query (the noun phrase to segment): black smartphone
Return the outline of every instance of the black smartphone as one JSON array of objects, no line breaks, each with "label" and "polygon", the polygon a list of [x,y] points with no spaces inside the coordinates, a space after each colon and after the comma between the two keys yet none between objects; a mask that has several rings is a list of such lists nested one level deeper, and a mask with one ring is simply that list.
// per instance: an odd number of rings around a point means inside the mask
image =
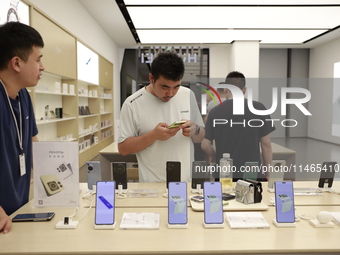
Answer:
[{"label": "black smartphone", "polygon": [[222,199],[223,201],[227,201],[235,199],[235,195],[233,195],[229,193],[222,193]]},{"label": "black smartphone", "polygon": [[175,161],[167,161],[166,164],[166,185],[168,189],[169,182],[181,182],[181,162]]},{"label": "black smartphone", "polygon": [[332,186],[335,173],[335,167],[337,166],[337,162],[324,162],[322,166],[318,186],[320,188],[324,188],[325,184],[327,184],[327,187],[325,188],[331,188]]},{"label": "black smartphone", "polygon": [[168,223],[171,224],[187,224],[188,220],[187,211],[187,186],[185,182],[169,182],[168,195]]},{"label": "black smartphone", "polygon": [[112,167],[113,179],[116,183],[116,189],[118,189],[119,185],[123,185],[122,186],[123,189],[127,189],[127,167],[126,162],[112,162]]},{"label": "black smartphone", "polygon": [[197,185],[200,185],[201,189],[203,189],[203,184],[205,181],[209,181],[209,180],[208,176],[209,172],[207,168],[207,162],[205,161],[193,161],[192,165],[191,180],[191,188],[194,189],[198,189]]},{"label": "black smartphone", "polygon": [[95,219],[95,224],[98,225],[113,225],[115,221],[115,182],[113,181],[104,182],[106,181],[99,181],[101,182],[97,182],[96,196]]},{"label": "black smartphone", "polygon": [[275,195],[276,222],[281,223],[291,223],[295,222],[295,217],[294,198],[293,183],[290,181],[278,181],[274,183]]},{"label": "black smartphone", "polygon": [[198,195],[191,197],[191,199],[192,201],[202,203],[204,201],[204,197],[200,195]]},{"label": "black smartphone", "polygon": [[48,212],[46,213],[32,213],[18,214],[11,220],[14,222],[31,221],[48,221],[52,219],[55,215],[55,213],[53,212]]},{"label": "black smartphone", "polygon": [[101,169],[100,162],[98,161],[87,161],[86,164],[86,172],[87,176],[88,188],[89,190],[93,190],[93,186],[95,186],[96,185],[98,181],[102,181]]},{"label": "black smartphone", "polygon": [[224,222],[223,213],[222,192],[222,186],[221,182],[204,182],[204,187],[203,191],[204,197],[204,222],[207,224],[221,224]]}]

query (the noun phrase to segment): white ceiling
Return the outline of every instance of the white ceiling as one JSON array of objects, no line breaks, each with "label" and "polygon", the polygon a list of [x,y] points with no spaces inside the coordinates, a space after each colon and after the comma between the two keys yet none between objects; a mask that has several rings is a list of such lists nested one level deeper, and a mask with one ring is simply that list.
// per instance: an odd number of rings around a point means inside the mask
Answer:
[{"label": "white ceiling", "polygon": [[[191,45],[209,45],[216,31],[220,41],[217,43],[230,43],[235,40],[260,40],[262,48],[312,48],[318,45],[340,37],[340,27],[321,36],[326,31],[340,26],[340,0],[288,0],[281,2],[270,0],[255,1],[259,4],[271,5],[262,7],[250,5],[254,0],[240,0],[236,2],[231,0],[208,0],[210,5],[235,2],[238,6],[226,7],[197,7],[192,11],[187,11],[189,6],[181,7],[144,6],[142,10],[136,8],[143,4],[153,4],[151,0],[145,1],[139,0],[125,0],[126,3],[135,1],[138,6],[128,7],[132,20],[143,45],[162,44],[167,44],[175,45],[177,41],[173,39],[183,38],[187,35],[191,35],[186,43]],[[78,0],[88,11],[103,29],[119,47],[129,48],[138,46],[115,0]],[[306,43],[298,43],[292,44],[291,35],[296,37],[302,42],[319,35],[319,37]],[[178,4],[198,4],[205,0],[180,0]],[[299,5],[288,8],[280,6],[276,7],[275,4],[284,4]],[[157,41],[152,41],[143,36],[149,33]],[[167,4],[167,0],[157,0],[156,5]],[[215,14],[215,18],[208,19],[208,10]],[[270,10],[264,20],[261,10]],[[185,18],[181,15],[177,15],[184,7]],[[199,34],[201,39],[192,39],[195,33]],[[186,31],[177,30],[181,26],[185,27]],[[205,28],[203,32],[197,33],[200,28]],[[331,6],[317,6],[320,4],[327,4]],[[174,4],[177,0],[171,0],[170,3]],[[265,23],[259,23],[262,19]],[[186,44],[178,42],[182,46]],[[230,11],[230,15],[225,14]],[[175,21],[180,21],[177,25]],[[166,33],[161,34],[162,30]],[[305,4],[309,6],[300,6]],[[159,8],[167,8],[163,10]]]}]

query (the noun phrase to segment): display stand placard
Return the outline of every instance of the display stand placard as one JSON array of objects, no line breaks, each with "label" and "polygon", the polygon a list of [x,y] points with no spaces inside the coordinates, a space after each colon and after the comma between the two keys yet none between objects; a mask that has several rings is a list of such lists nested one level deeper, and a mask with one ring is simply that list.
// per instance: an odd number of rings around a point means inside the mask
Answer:
[{"label": "display stand placard", "polygon": [[38,207],[65,206],[79,206],[79,175],[78,142],[33,142],[33,160],[34,182],[34,206]]}]

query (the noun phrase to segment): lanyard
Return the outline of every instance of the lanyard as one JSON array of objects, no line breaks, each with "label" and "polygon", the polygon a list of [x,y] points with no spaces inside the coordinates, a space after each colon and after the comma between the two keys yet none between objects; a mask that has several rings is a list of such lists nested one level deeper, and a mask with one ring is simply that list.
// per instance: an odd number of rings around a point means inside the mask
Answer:
[{"label": "lanyard", "polygon": [[21,154],[23,154],[22,138],[22,118],[21,107],[19,95],[18,96],[19,111],[20,123],[20,131],[19,128],[16,117],[14,113],[14,111],[11,103],[5,86],[4,85],[3,81],[0,78],[0,82],[1,82],[6,93],[10,109],[11,109],[12,114],[15,124],[18,137],[19,145],[20,151],[21,149]]}]

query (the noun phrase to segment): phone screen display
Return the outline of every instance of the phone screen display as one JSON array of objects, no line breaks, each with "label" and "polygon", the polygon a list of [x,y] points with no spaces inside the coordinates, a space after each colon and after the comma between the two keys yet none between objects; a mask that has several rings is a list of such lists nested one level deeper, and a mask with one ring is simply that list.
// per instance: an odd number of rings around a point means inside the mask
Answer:
[{"label": "phone screen display", "polygon": [[17,214],[12,220],[13,222],[20,221],[46,221],[50,220],[54,217],[55,213],[51,212],[47,212],[49,213],[33,213],[21,214]]},{"label": "phone screen display", "polygon": [[222,186],[220,182],[204,182],[204,188],[203,192],[204,196],[204,220],[206,224],[220,224],[224,222],[223,215],[222,193]]},{"label": "phone screen display", "polygon": [[181,162],[175,161],[167,161],[166,164],[166,173],[167,189],[168,187],[169,182],[180,182],[181,180]]},{"label": "phone screen display", "polygon": [[295,222],[294,194],[293,187],[293,183],[290,181],[278,181],[274,183],[275,189],[275,199],[276,217],[276,221],[279,223],[290,223]]},{"label": "phone screen display", "polygon": [[170,182],[169,184],[168,195],[168,223],[171,224],[186,224],[187,222],[187,187],[185,182]]},{"label": "phone screen display", "polygon": [[110,225],[114,224],[115,200],[115,183],[114,181],[104,182],[100,181],[102,182],[97,182],[96,198],[95,219],[95,224],[98,225]]},{"label": "phone screen display", "polygon": [[320,177],[318,185],[319,188],[331,188],[332,186],[335,173],[335,167],[337,164],[337,162],[324,162],[322,166]]}]

